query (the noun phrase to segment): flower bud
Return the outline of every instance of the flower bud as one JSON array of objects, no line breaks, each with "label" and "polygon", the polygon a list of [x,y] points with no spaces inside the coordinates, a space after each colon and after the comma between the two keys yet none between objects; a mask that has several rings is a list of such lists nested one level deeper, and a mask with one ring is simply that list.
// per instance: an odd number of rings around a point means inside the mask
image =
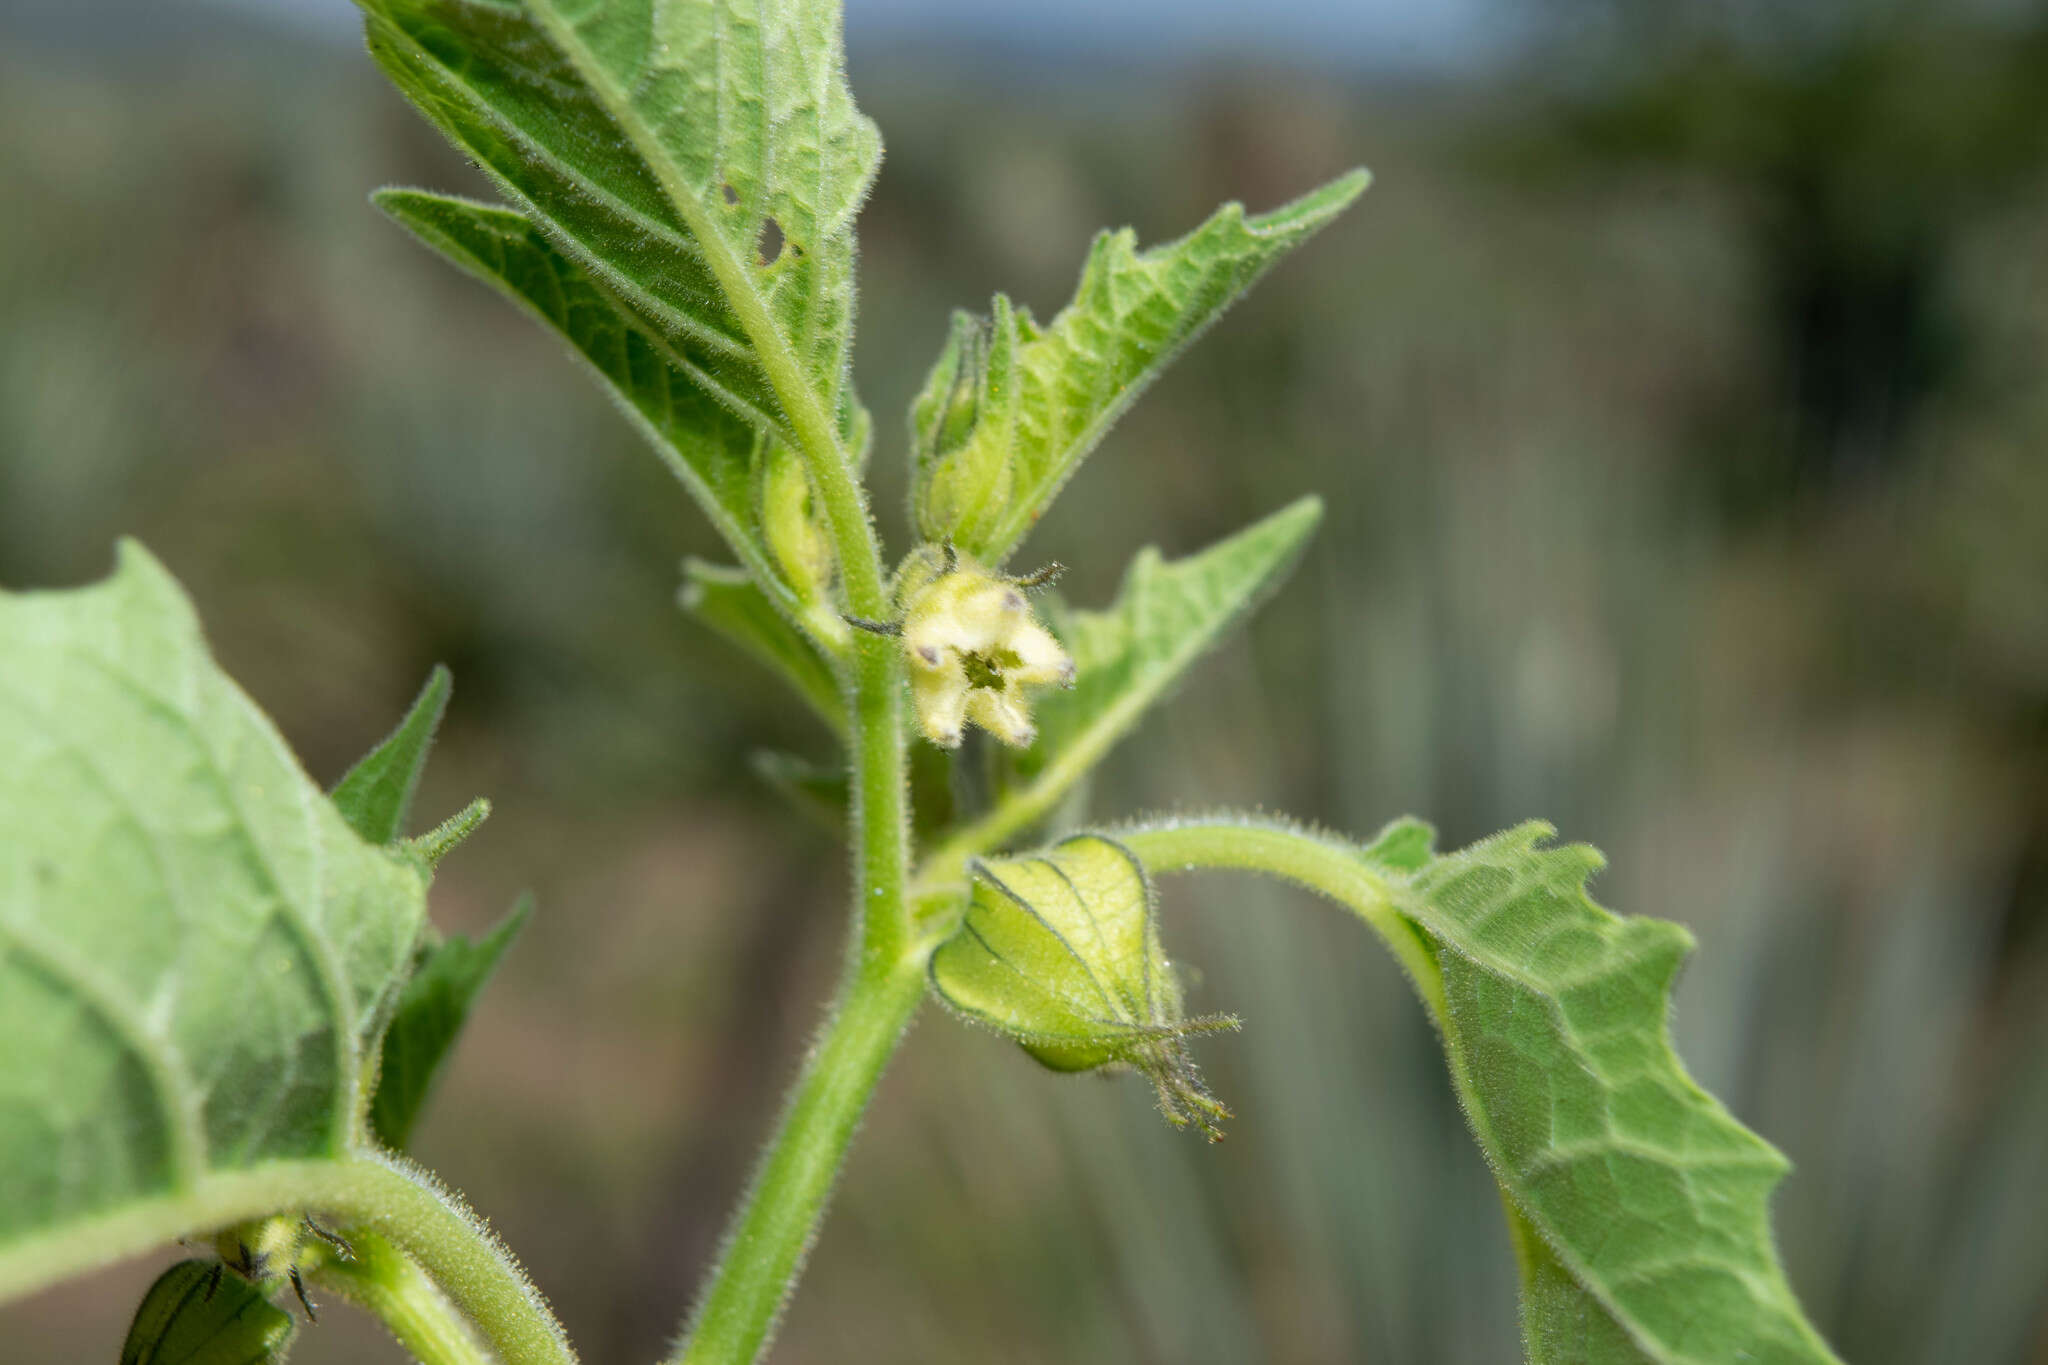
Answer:
[{"label": "flower bud", "polygon": [[835,547],[818,517],[808,473],[799,455],[781,440],[769,439],[762,454],[758,476],[758,509],[765,542],[778,569],[802,601],[810,605],[822,600],[831,583],[836,563]]},{"label": "flower bud", "polygon": [[226,1276],[219,1262],[193,1259],[174,1264],[154,1282],[139,1304],[120,1356],[121,1365],[265,1365],[283,1360],[297,1329],[292,1316],[272,1304],[261,1289],[237,1276]]},{"label": "flower bud", "polygon": [[1023,586],[1016,580],[989,572],[970,556],[928,546],[915,553],[899,576],[898,599],[904,609],[900,635],[909,664],[914,704],[921,729],[932,742],[948,749],[960,745],[967,723],[979,724],[1007,745],[1027,748],[1036,737],[1025,688],[1054,684],[1072,686],[1075,664],[1056,638],[1036,620]]},{"label": "flower bud", "polygon": [[990,319],[956,312],[948,342],[911,409],[912,447],[915,454],[912,505],[920,534],[932,542],[954,539],[973,546],[1008,509],[1014,482],[1011,458],[1016,418],[1018,320],[1008,300],[998,294]]},{"label": "flower bud", "polygon": [[1039,1062],[1062,1072],[1128,1065],[1146,1075],[1157,1089],[1161,1112],[1176,1126],[1196,1125],[1213,1141],[1229,1112],[1204,1089],[1185,1044],[1190,1034],[1238,1027],[1235,1017],[1184,1018],[1180,985],[1159,941],[1153,888],[1137,859],[1119,843],[1092,833],[1065,840],[1044,853],[973,864],[971,897],[960,928],[931,958],[929,973],[935,992],[951,1009],[1014,1037]]}]

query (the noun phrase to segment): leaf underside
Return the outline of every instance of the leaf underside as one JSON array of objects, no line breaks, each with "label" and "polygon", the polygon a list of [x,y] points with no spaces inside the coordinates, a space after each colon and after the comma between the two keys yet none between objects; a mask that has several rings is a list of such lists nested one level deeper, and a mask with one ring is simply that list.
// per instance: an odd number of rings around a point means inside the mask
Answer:
[{"label": "leaf underside", "polygon": [[759,581],[779,584],[760,545],[754,505],[754,466],[767,438],[675,363],[652,328],[605,293],[586,269],[557,249],[539,228],[515,211],[422,191],[384,190],[374,197],[382,210],[459,267],[495,288],[559,334],[588,366],[607,393],[647,439]]},{"label": "leaf underside", "polygon": [[272,725],[211,661],[189,601],[144,549],[124,541],[115,575],[83,590],[0,594],[0,862],[0,1198],[0,1250],[138,1200],[190,1192],[210,1174],[279,1159],[341,1157],[357,1139],[367,1059],[424,919],[425,871],[415,858],[366,844],[299,766]]},{"label": "leaf underside", "polygon": [[751,572],[781,588],[765,556],[749,478],[768,439],[793,440],[792,400],[819,411],[856,456],[869,424],[846,378],[854,309],[854,221],[881,155],[875,127],[855,110],[842,77],[839,6],[822,0],[360,0],[370,51],[396,86],[494,180],[514,209],[495,209],[425,193],[389,191],[378,198],[385,210],[465,269],[492,283],[565,336],[672,466]]},{"label": "leaf underside", "polygon": [[1666,921],[1613,915],[1590,900],[1584,885],[1604,859],[1585,845],[1545,846],[1551,827],[1531,822],[1452,854],[1427,858],[1427,827],[1404,821],[1363,855],[1384,869],[1398,910],[1428,941],[1442,974],[1445,1045],[1471,1128],[1523,1227],[1516,1230],[1524,1269],[1523,1330],[1532,1362],[1555,1363],[1827,1362],[1836,1359],[1804,1317],[1772,1245],[1767,1199],[1790,1164],[1687,1076],[1667,1035],[1671,985],[1693,942],[1686,929]]}]

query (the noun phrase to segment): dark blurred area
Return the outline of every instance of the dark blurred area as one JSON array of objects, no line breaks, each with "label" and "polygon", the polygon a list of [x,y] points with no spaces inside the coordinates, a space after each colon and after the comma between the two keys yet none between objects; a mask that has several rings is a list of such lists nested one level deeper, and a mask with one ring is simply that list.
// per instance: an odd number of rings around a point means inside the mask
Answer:
[{"label": "dark blurred area", "polygon": [[[1113,434],[1025,551],[1069,564],[1069,598],[1099,605],[1141,543],[1184,554],[1309,489],[1329,503],[1321,539],[1285,592],[1109,761],[1096,813],[1264,805],[1359,834],[1414,811],[1456,844],[1534,815],[1606,850],[1603,903],[1688,923],[1702,944],[1679,988],[1674,1032],[1695,1076],[1795,1160],[1775,1220],[1792,1279],[1830,1341],[1859,1365],[2048,1362],[2048,28],[2039,8],[1551,4],[1515,54],[1461,72],[1006,50],[852,32],[854,89],[889,148],[863,227],[860,383],[881,434],[874,463],[885,529],[903,549],[901,415],[958,306],[1006,288],[1046,317],[1068,297],[1091,232],[1125,222],[1157,242],[1234,197],[1267,208],[1361,162],[1379,177],[1367,199],[1230,314]],[[355,44],[228,10],[150,5],[0,26],[0,583],[74,585],[108,571],[115,536],[140,536],[192,591],[221,658],[326,781],[391,725],[435,660],[454,667],[457,693],[419,810],[429,820],[484,792],[497,812],[436,881],[435,919],[476,931],[531,887],[540,911],[463,1042],[416,1145],[520,1253],[590,1361],[653,1359],[678,1320],[831,985],[842,931],[844,854],[749,774],[755,748],[828,756],[826,736],[760,671],[673,607],[681,555],[722,556],[702,520],[552,338],[381,220],[364,196],[389,181],[484,193],[474,174],[385,86]],[[1167,943],[1195,972],[1192,1007],[1240,1012],[1247,1028],[1199,1049],[1236,1122],[1216,1149],[1161,1124],[1142,1085],[1043,1074],[1015,1049],[928,1009],[882,1088],[774,1357],[781,1362],[1496,1362],[1517,1358],[1512,1262],[1492,1184],[1463,1129],[1420,1007],[1365,931],[1301,896],[1229,880],[1167,886]],[[168,1254],[0,1310],[0,1359],[111,1362],[136,1299]],[[399,1360],[366,1320],[339,1309],[302,1337],[303,1363]]]}]

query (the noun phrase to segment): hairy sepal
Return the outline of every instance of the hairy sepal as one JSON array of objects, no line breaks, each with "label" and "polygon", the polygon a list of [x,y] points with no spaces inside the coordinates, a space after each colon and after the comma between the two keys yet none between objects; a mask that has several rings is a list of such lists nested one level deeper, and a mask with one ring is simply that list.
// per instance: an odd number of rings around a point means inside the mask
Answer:
[{"label": "hairy sepal", "polygon": [[928,969],[933,991],[953,1011],[1010,1036],[1043,1065],[1062,1072],[1130,1066],[1154,1082],[1163,1114],[1178,1127],[1193,1123],[1213,1140],[1228,1112],[1204,1089],[1185,1044],[1190,1034],[1236,1028],[1234,1017],[1185,1018],[1181,985],[1160,941],[1153,887],[1138,859],[1111,838],[1091,833],[1070,838],[1042,851],[973,865],[970,897],[956,932],[933,953]]}]

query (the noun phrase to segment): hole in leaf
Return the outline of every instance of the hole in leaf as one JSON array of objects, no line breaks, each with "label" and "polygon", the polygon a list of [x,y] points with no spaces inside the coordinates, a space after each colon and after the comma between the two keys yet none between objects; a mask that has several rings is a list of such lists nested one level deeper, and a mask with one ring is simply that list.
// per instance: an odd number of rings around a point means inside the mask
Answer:
[{"label": "hole in leaf", "polygon": [[739,198],[738,192],[732,184],[728,182],[722,184],[721,189],[724,202],[729,206],[738,204]]},{"label": "hole in leaf", "polygon": [[763,219],[757,241],[757,248],[760,264],[764,266],[772,265],[780,256],[784,243],[784,234],[778,222],[773,217]]}]

